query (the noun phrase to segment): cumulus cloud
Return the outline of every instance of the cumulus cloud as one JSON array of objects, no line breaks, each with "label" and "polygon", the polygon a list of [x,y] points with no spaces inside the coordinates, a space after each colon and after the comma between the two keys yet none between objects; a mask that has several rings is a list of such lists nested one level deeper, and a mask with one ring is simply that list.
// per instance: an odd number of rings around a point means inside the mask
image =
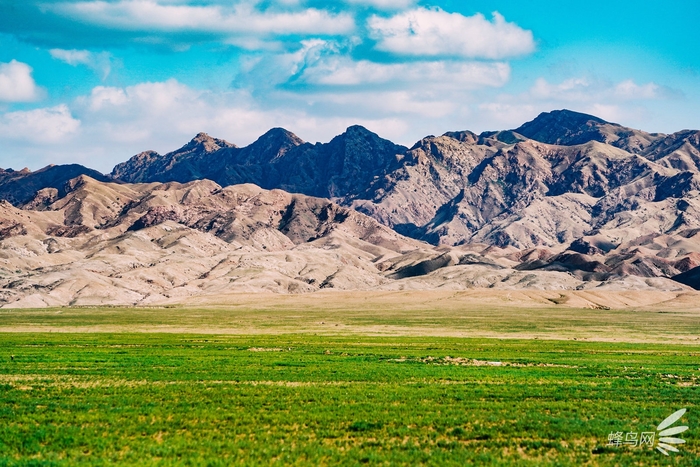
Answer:
[{"label": "cumulus cloud", "polygon": [[28,65],[24,63],[13,60],[8,63],[0,63],[0,101],[9,102],[29,102],[37,100],[43,95],[43,90],[37,86],[32,76],[32,68]]},{"label": "cumulus cloud", "polygon": [[107,78],[111,71],[111,56],[108,52],[95,53],[85,50],[79,50],[73,49],[69,50],[61,49],[50,49],[49,52],[53,58],[64,62],[72,66],[84,65],[96,72],[100,75],[103,80]]},{"label": "cumulus cloud", "polygon": [[251,3],[241,3],[228,7],[217,5],[199,5],[165,4],[152,0],[120,0],[115,2],[91,1],[72,3],[58,3],[45,7],[55,13],[90,24],[109,28],[149,34],[156,32],[196,32],[220,36],[250,34],[265,36],[297,34],[315,34],[334,35],[348,33],[356,27],[352,16],[342,13],[334,14],[324,10],[310,8],[299,11],[259,11]]},{"label": "cumulus cloud", "polygon": [[64,141],[78,132],[81,122],[73,117],[67,105],[60,105],[49,108],[43,108],[26,111],[18,111],[6,113],[0,117],[0,136],[6,139],[46,143],[55,143]]},{"label": "cumulus cloud", "polygon": [[[79,115],[91,122],[90,132],[99,134],[108,141],[116,142],[145,141],[149,139],[159,139],[159,133],[179,134],[185,128],[192,128],[198,126],[196,120],[201,119],[204,102],[201,98],[205,93],[190,88],[173,79],[163,82],[149,82],[123,88],[98,86],[93,89],[90,95],[79,98],[77,102]],[[224,109],[218,108],[217,115],[210,118],[223,118]],[[202,121],[200,126],[205,126]]]},{"label": "cumulus cloud", "polygon": [[369,18],[367,23],[371,37],[377,41],[376,48],[383,51],[404,55],[417,56],[449,56],[473,58],[500,59],[531,53],[536,48],[532,33],[513,23],[507,23],[502,15],[494,12],[492,21],[487,20],[482,14],[466,17],[458,13],[450,13],[440,9],[417,8],[409,11],[399,13],[388,18],[376,15]]},{"label": "cumulus cloud", "polygon": [[[98,111],[108,106],[113,107],[118,107],[124,104],[128,101],[127,95],[125,90],[121,88],[100,86],[93,88],[88,101],[87,99],[88,107],[91,111]],[[82,97],[79,101],[86,102],[86,98]]]}]

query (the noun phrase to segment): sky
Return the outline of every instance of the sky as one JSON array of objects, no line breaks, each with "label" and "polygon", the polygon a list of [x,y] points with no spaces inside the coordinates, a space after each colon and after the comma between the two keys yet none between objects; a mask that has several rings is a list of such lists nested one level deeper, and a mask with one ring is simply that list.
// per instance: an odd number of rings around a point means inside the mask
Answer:
[{"label": "sky", "polygon": [[685,129],[700,129],[700,33],[700,3],[696,0],[664,2],[618,0],[575,2],[534,0],[492,1],[344,0],[331,2],[316,0],[0,0],[0,167],[35,170],[50,164],[80,163],[104,172],[135,154],[146,150],[173,151],[202,131],[244,147],[273,127],[284,127],[308,142],[327,141],[357,123],[392,141],[409,146],[425,136],[466,129],[476,132],[515,128],[544,111],[568,108],[645,131],[669,133]]}]

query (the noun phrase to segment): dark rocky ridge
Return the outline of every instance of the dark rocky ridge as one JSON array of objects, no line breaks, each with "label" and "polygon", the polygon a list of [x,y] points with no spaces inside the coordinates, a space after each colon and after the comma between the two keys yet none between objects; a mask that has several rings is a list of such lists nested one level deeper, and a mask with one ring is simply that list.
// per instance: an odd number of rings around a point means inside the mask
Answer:
[{"label": "dark rocky ridge", "polygon": [[307,144],[292,133],[280,128],[274,128],[247,147],[239,148],[230,143],[212,138],[202,133],[180,149],[162,156],[151,151],[142,153],[115,167],[111,175],[116,179],[131,183],[140,182],[162,182],[173,181],[184,182],[205,178],[210,179],[224,186],[242,183],[253,183],[266,189],[279,188],[288,191],[323,197],[342,197],[355,196],[372,182],[377,173],[387,172],[397,167],[397,154],[403,154],[407,148],[394,144],[359,126],[352,126],[328,143]]},{"label": "dark rocky ridge", "polygon": [[600,142],[624,149],[631,152],[637,152],[642,151],[665,135],[657,134],[650,134],[645,132],[624,127],[618,124],[608,122],[597,117],[568,110],[558,110],[541,114],[532,121],[526,123],[513,131],[528,138],[549,144],[570,146],[583,144],[593,141]]}]

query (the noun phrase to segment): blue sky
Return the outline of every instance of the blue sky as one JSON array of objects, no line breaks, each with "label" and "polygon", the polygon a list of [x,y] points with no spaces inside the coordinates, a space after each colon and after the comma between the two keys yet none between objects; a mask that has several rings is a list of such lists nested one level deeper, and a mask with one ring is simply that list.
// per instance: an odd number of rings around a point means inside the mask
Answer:
[{"label": "blue sky", "polygon": [[666,133],[700,126],[700,27],[700,2],[589,1],[585,2],[518,1],[312,0],[255,1],[179,0],[0,0],[0,167],[37,169],[49,163],[80,163],[104,171],[142,150],[153,149],[163,153],[179,147],[201,130],[243,146],[274,126],[283,126],[307,141],[325,141],[358,123],[398,143],[411,145],[423,136],[465,129],[475,131],[514,128],[543,111],[565,108],[586,112],[635,128]]}]

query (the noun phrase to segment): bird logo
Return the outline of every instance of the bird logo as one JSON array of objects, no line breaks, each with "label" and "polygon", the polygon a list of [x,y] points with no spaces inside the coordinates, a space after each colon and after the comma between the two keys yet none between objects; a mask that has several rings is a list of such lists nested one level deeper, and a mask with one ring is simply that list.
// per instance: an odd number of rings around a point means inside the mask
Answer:
[{"label": "bird logo", "polygon": [[656,438],[657,440],[656,449],[666,456],[669,456],[669,451],[678,453],[679,451],[674,445],[686,444],[686,440],[673,436],[684,432],[688,430],[688,426],[671,426],[683,417],[687,410],[685,408],[677,411],[668,417],[658,425]]}]

